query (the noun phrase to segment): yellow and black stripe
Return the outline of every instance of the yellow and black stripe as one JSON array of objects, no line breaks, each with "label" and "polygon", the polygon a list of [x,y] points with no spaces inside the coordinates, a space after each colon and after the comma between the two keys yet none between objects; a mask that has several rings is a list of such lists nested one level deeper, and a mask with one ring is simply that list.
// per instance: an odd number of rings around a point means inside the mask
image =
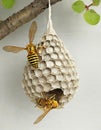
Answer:
[{"label": "yellow and black stripe", "polygon": [[29,62],[33,67],[38,68],[38,65],[39,59],[37,54],[29,54],[27,57]]}]

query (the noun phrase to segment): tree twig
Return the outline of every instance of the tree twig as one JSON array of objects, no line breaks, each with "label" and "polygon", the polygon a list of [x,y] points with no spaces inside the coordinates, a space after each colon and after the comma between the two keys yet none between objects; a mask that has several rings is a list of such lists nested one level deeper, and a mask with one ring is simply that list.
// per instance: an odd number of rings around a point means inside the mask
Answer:
[{"label": "tree twig", "polygon": [[[0,40],[9,34],[17,29],[17,28],[33,19],[34,18],[36,17],[47,8],[48,8],[48,0],[34,0],[34,2],[33,2],[27,6],[25,7],[21,10],[11,16],[10,16],[5,20],[0,23]],[[56,4],[54,3],[58,2],[62,0],[51,0],[51,4]]]}]

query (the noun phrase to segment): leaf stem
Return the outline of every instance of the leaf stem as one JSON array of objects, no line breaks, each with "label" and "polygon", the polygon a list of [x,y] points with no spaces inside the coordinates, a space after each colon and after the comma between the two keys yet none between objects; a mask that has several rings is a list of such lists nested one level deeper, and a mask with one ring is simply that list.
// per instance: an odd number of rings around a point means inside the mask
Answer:
[{"label": "leaf stem", "polygon": [[85,5],[86,10],[89,10],[90,7],[93,6],[93,3],[92,3],[88,5]]}]

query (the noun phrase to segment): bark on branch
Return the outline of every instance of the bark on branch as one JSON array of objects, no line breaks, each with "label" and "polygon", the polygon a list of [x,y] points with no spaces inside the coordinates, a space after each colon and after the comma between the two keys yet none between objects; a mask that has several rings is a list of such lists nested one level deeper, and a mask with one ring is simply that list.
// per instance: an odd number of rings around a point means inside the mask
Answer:
[{"label": "bark on branch", "polygon": [[[34,18],[36,17],[47,8],[48,8],[48,0],[34,0],[34,2],[33,2],[27,6],[23,8],[23,9],[16,13],[11,16],[10,16],[5,20],[0,23],[0,40],[9,34],[17,29],[17,28],[33,19]],[[51,0],[51,4],[56,4],[54,3],[58,2],[62,0]]]}]

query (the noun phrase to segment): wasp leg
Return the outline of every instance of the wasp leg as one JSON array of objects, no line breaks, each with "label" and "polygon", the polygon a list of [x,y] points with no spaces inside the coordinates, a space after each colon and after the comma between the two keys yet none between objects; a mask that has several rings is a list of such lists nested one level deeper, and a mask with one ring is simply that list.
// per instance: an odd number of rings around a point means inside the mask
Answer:
[{"label": "wasp leg", "polygon": [[46,50],[46,45],[43,44],[45,43],[40,43],[42,44],[38,44],[37,51],[38,54],[40,55],[45,48]]},{"label": "wasp leg", "polygon": [[46,94],[44,93],[46,92],[41,92],[41,96],[47,100],[48,98]]},{"label": "wasp leg", "polygon": [[40,56],[38,56],[40,62],[41,60],[42,62],[42,57]]},{"label": "wasp leg", "polygon": [[55,94],[51,96],[50,96],[49,100],[50,99],[56,100],[55,99],[56,94]]}]

